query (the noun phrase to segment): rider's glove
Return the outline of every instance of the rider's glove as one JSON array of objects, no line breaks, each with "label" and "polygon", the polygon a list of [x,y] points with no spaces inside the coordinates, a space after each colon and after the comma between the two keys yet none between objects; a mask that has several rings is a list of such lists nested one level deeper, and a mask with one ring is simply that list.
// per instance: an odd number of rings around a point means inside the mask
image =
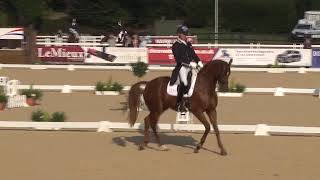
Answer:
[{"label": "rider's glove", "polygon": [[194,62],[190,62],[190,67],[192,68],[196,68],[197,64]]},{"label": "rider's glove", "polygon": [[198,61],[197,66],[201,68],[203,68],[203,63],[200,61]]}]

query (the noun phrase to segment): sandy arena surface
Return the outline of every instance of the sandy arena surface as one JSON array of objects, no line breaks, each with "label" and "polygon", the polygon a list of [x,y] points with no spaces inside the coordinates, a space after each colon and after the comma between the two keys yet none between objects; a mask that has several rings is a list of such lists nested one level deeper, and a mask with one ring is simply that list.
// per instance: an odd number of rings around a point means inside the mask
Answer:
[{"label": "sandy arena surface", "polygon": [[256,137],[252,135],[223,135],[223,141],[230,155],[224,157],[217,154],[218,150],[214,135],[209,135],[205,146],[206,150],[201,150],[199,154],[194,154],[192,149],[201,136],[197,134],[161,134],[164,143],[168,144],[169,151],[159,151],[154,143],[149,145],[154,148],[138,152],[136,144],[141,141],[142,137],[141,133],[111,133],[81,132],[58,132],[0,131],[1,162],[0,167],[0,179],[11,180],[19,179],[30,180],[40,179],[53,180],[82,180],[129,179],[133,180],[148,179],[153,179],[157,180],[170,179],[192,180],[197,179],[207,180],[211,179],[258,180],[318,180],[320,176],[318,151],[320,147],[320,139],[308,137],[287,137],[283,136],[273,137]]},{"label": "sandy arena surface", "polygon": [[[200,138],[202,134],[192,133],[161,133],[162,140],[171,150],[167,152],[159,151],[155,144],[151,143],[152,148],[141,151],[137,151],[137,143],[141,142],[143,135],[138,132],[120,132],[108,133],[65,131],[34,131],[0,130],[0,180],[43,180],[65,180],[146,179],[171,179],[192,180],[196,179],[245,180],[318,180],[320,176],[319,161],[320,137],[284,136],[256,137],[252,135],[238,134],[222,134],[222,140],[229,154],[226,158],[218,155],[218,149],[214,134],[209,135],[204,149],[197,154],[193,154],[193,148]],[[265,95],[250,94],[240,98],[219,98],[218,115],[218,124],[257,124],[301,126],[320,126],[319,115],[320,100],[310,95],[287,95],[283,97],[275,97],[271,94]],[[76,92],[69,94],[63,94],[55,92],[45,92],[40,105],[33,107],[8,109],[0,113],[0,121],[30,121],[31,112],[40,108],[51,113],[55,111],[65,111],[69,121],[103,121],[126,122],[127,115],[125,110],[126,94],[119,96],[97,96],[90,92]],[[73,71],[55,70],[0,69],[0,76],[8,76],[12,79],[20,79],[22,84],[73,85],[93,85],[100,80],[106,81],[110,78],[125,85],[130,85],[137,81],[130,71],[97,71],[79,70]],[[272,87],[313,88],[320,87],[320,73],[310,73],[302,74],[294,73],[272,74],[266,73],[234,72],[231,78],[249,87]],[[160,123],[175,123],[175,112],[169,110],[161,116]],[[148,72],[142,80],[149,80],[161,75],[171,75],[168,71]],[[138,122],[142,121],[147,112],[140,112]],[[199,123],[197,119],[193,122]]]}]

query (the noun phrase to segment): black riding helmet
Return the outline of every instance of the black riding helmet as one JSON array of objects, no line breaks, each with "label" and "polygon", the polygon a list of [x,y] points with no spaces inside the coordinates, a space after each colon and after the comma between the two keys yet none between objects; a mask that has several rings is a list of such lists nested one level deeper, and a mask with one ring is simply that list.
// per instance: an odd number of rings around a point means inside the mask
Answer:
[{"label": "black riding helmet", "polygon": [[188,35],[188,30],[189,30],[187,26],[181,25],[180,25],[177,30],[177,34],[179,34]]}]

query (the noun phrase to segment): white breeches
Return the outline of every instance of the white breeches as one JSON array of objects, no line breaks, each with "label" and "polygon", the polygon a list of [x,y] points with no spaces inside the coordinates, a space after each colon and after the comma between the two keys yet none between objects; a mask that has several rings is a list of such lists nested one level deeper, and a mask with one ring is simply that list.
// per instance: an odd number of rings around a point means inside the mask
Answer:
[{"label": "white breeches", "polygon": [[186,86],[188,85],[187,76],[191,69],[187,67],[183,66],[182,66],[179,72],[179,77],[180,83],[181,83],[185,84],[183,85]]}]

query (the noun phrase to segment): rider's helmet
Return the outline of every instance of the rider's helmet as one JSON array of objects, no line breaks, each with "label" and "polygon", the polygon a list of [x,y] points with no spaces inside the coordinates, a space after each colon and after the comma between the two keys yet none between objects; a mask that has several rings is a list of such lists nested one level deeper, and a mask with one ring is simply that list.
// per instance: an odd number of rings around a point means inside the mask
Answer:
[{"label": "rider's helmet", "polygon": [[189,31],[188,27],[184,25],[179,25],[181,26],[178,26],[177,30],[177,34],[179,34],[188,35],[188,31]]}]

